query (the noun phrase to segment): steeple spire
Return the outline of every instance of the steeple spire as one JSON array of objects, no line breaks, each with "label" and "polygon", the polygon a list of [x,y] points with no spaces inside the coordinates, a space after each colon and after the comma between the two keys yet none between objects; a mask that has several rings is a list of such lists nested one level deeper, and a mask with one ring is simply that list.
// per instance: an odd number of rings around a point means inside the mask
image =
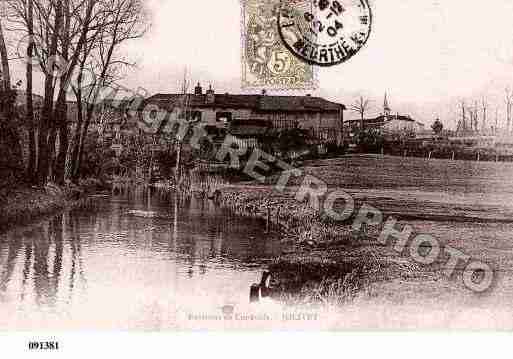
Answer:
[{"label": "steeple spire", "polygon": [[389,116],[391,111],[388,101],[387,97],[387,93],[385,91],[384,102],[384,114],[387,116]]}]

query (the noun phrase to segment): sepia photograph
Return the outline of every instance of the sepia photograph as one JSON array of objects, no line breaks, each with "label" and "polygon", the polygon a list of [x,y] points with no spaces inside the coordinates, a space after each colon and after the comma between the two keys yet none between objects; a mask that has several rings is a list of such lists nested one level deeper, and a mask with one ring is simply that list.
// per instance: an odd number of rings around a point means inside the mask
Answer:
[{"label": "sepia photograph", "polygon": [[140,333],[133,339],[112,338],[114,342],[144,343],[135,339],[148,333],[163,335],[157,342],[177,341],[176,333],[310,332],[377,333],[406,332],[510,332],[513,328],[513,5],[512,1],[405,0],[0,0],[0,334],[0,344],[18,333],[27,333],[15,348],[22,352],[63,352],[66,342],[79,352],[79,345],[56,334]]}]

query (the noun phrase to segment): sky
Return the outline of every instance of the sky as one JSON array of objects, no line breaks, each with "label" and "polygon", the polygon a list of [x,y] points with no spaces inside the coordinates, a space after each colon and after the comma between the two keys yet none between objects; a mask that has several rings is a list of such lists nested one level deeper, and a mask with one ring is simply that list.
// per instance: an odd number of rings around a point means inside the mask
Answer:
[{"label": "sky", "polygon": [[[513,2],[509,0],[489,0],[485,2],[462,0],[372,0],[373,18],[372,33],[365,47],[347,62],[327,68],[319,68],[319,90],[279,92],[267,91],[271,94],[285,94],[298,95],[309,93],[349,106],[360,94],[370,99],[372,107],[368,117],[382,113],[383,97],[386,91],[392,111],[411,116],[429,126],[438,117],[447,127],[454,128],[459,118],[459,103],[463,100],[470,105],[485,98],[488,105],[488,119],[494,122],[497,108],[500,124],[505,118],[505,87],[510,86],[513,90]],[[186,66],[192,83],[200,81],[205,89],[210,83],[218,93],[241,93],[241,8],[239,0],[198,0],[194,1],[162,0],[147,0],[152,26],[143,39],[134,41],[123,50],[128,57],[137,61],[137,68],[128,73],[122,84],[132,88],[142,87],[151,94],[161,92],[176,92]],[[23,68],[15,65],[15,78],[23,79]],[[347,111],[345,118],[357,118],[357,114]]]}]

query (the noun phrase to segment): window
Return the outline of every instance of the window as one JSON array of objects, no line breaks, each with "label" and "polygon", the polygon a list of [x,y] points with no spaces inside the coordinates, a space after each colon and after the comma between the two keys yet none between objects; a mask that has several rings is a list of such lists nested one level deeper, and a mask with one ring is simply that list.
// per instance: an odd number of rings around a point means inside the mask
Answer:
[{"label": "window", "polygon": [[219,122],[228,123],[232,121],[232,113],[230,112],[217,112],[216,115],[216,122]]}]

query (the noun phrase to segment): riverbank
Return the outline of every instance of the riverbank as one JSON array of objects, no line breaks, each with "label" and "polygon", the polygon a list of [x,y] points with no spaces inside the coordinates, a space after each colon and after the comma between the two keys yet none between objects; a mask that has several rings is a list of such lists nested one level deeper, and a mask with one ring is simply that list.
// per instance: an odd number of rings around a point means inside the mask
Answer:
[{"label": "riverbank", "polygon": [[[409,224],[415,233],[429,234],[438,240],[442,248],[448,246],[458,249],[474,260],[482,261],[499,271],[507,267],[504,263],[513,263],[511,252],[511,216],[513,212],[513,164],[507,163],[437,160],[367,155],[356,155],[327,160],[309,161],[301,171],[323,181],[331,192],[341,188],[354,199],[356,211],[364,203],[380,210],[385,218],[392,216],[398,220],[397,229]],[[306,302],[316,296],[317,301],[343,301],[353,296],[353,291],[361,294],[377,292],[396,303],[404,301],[407,292],[409,300],[428,301],[434,297],[455,300],[471,300],[473,294],[462,285],[462,273],[466,263],[459,263],[452,278],[445,277],[442,272],[448,258],[441,258],[430,266],[420,266],[411,259],[407,250],[400,254],[377,242],[381,226],[370,227],[363,233],[354,232],[351,227],[352,219],[342,223],[336,223],[294,199],[303,177],[292,176],[284,192],[279,192],[271,185],[262,185],[255,182],[234,184],[221,189],[223,205],[239,215],[258,217],[281,233],[283,240],[291,243],[291,250],[276,259],[270,269],[276,273],[278,296],[292,301],[292,294]],[[499,278],[509,286],[510,277]],[[267,182],[271,184],[277,180],[272,178]]]},{"label": "riverbank", "polygon": [[226,187],[221,190],[221,204],[237,215],[262,218],[265,222],[267,230],[279,231],[283,241],[289,244],[287,252],[274,259],[269,267],[273,280],[273,298],[289,304],[327,304],[340,305],[351,301],[357,296],[373,297],[375,284],[392,281],[415,281],[438,280],[440,276],[431,271],[423,269],[408,258],[397,254],[392,248],[379,244],[376,237],[367,234],[354,232],[347,223],[338,223],[331,221],[328,217],[313,210],[305,204],[297,202],[293,196],[298,187],[289,188],[282,193],[269,186],[260,186],[248,183]]},{"label": "riverbank", "polygon": [[89,196],[98,192],[97,186],[85,183],[79,187],[60,187],[54,184],[50,184],[44,187],[31,187],[25,186],[15,187],[8,190],[4,190],[0,195],[1,199],[0,204],[0,231],[4,231],[14,226],[27,223],[38,219],[42,217],[51,215],[66,208],[75,208],[89,205]]}]

